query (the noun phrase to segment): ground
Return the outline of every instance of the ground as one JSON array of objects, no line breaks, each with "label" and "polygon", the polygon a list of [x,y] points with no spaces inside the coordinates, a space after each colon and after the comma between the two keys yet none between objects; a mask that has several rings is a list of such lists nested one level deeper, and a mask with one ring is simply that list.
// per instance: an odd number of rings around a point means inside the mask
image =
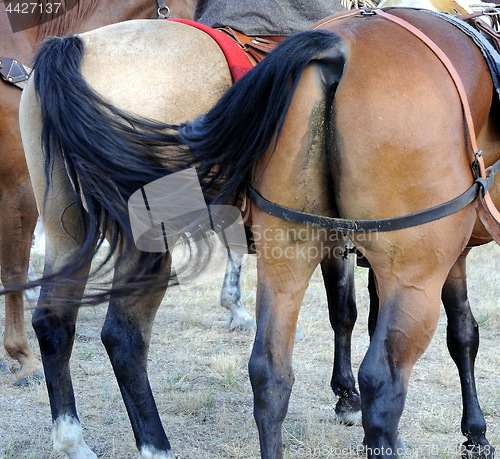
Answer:
[{"label": "ground", "polygon": [[[229,331],[226,327],[226,312],[217,304],[221,278],[212,283],[192,290],[173,290],[165,297],[154,326],[149,365],[151,383],[164,425],[177,459],[255,459],[259,457],[258,435],[252,415],[252,397],[246,366],[251,351],[253,332]],[[307,338],[297,344],[294,355],[295,383],[285,424],[285,458],[337,458],[362,457],[356,453],[364,437],[360,426],[347,427],[335,423],[334,406],[336,399],[329,387],[332,362],[332,332],[329,325],[321,276],[316,273],[308,290],[298,323]],[[109,362],[99,338],[105,311],[104,307],[81,309],[72,361],[72,371],[77,403],[86,441],[100,457],[112,459],[131,459],[137,457],[133,435]],[[400,430],[412,458],[457,458],[456,450],[463,440],[460,430],[461,404],[459,381],[455,367],[447,352],[445,337],[446,319],[443,312],[432,344],[417,364],[413,373]],[[480,324],[481,341],[476,373],[479,397],[488,423],[488,440],[500,450],[500,294],[499,247],[490,244],[472,251],[469,257],[469,289],[475,315]],[[63,457],[52,451],[50,411],[45,386],[14,387],[12,375],[0,374],[0,458],[38,459]],[[359,317],[353,338],[353,364],[356,372],[368,345],[367,318],[366,270],[357,267],[356,277]],[[244,301],[250,313],[254,315],[255,293],[255,260],[250,257],[245,263],[242,286]],[[31,347],[37,350],[36,341],[29,325]],[[0,330],[3,326],[3,309],[0,314]],[[16,370],[16,362],[9,360],[12,370]]]}]

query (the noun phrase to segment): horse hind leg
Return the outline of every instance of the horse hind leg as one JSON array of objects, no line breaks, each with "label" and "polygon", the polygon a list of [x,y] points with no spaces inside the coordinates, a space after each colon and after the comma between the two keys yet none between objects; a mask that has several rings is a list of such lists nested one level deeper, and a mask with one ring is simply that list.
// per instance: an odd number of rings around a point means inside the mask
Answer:
[{"label": "horse hind leg", "polygon": [[[474,364],[479,344],[479,333],[477,323],[473,316],[467,296],[466,273],[466,257],[471,249],[467,249],[459,258],[451,270],[443,287],[441,297],[447,316],[447,343],[450,355],[457,366],[461,383],[463,406],[463,412],[461,426],[462,432],[467,438],[463,445],[461,456],[465,459],[473,458],[489,459],[493,458],[495,449],[488,441],[485,436],[486,430],[486,423],[479,404],[475,385]],[[372,336],[376,323],[376,316],[378,312],[378,298],[375,286],[375,280],[372,269],[370,271],[371,293],[370,312],[373,317],[370,326],[370,336]]]},{"label": "horse hind leg", "polygon": [[[153,322],[166,289],[158,289],[152,292],[137,292],[133,295],[124,297],[120,299],[116,298],[111,299],[104,325],[101,334],[101,338],[110,359],[129,417],[134,433],[141,459],[174,459],[170,444],[163,428],[149,382],[147,371],[147,359]],[[155,268],[155,273],[163,283],[168,278],[170,271],[170,262],[165,256]],[[115,266],[115,280],[120,279],[124,272],[121,266]],[[112,286],[116,287],[116,280]]]},{"label": "horse hind leg", "polygon": [[[38,304],[31,321],[37,336],[45,372],[45,377],[50,403],[53,423],[52,436],[54,451],[66,453],[69,459],[97,459],[97,457],[86,444],[83,438],[81,425],[78,417],[70,371],[70,359],[74,342],[76,321],[80,303],[85,287],[85,282],[72,282],[64,279],[42,285]],[[55,201],[49,200],[46,211],[51,217],[46,228],[47,251],[46,252],[44,273],[55,272],[76,254],[79,248],[78,239],[67,232],[72,226],[68,223],[77,221],[76,209],[68,203],[63,203],[61,208],[50,206]],[[86,265],[75,275],[81,279],[89,274],[90,265]],[[71,299],[70,303],[65,302],[65,298]]]},{"label": "horse hind leg", "polygon": [[[1,238],[0,247],[2,264],[1,278],[4,285],[26,283],[32,236],[35,227],[37,215],[34,198],[29,182],[5,191],[2,194],[1,206],[3,210],[0,225]],[[27,385],[32,381],[43,377],[42,364],[35,356],[29,346],[25,326],[23,296],[22,292],[12,292],[5,295],[5,325],[4,346],[9,355],[18,361],[21,367],[16,376],[16,385]]]},{"label": "horse hind leg", "polygon": [[240,284],[243,255],[228,248],[228,259],[220,297],[220,301],[221,305],[230,311],[230,315],[227,321],[228,328],[240,328],[244,330],[254,329],[256,325],[254,321],[245,308],[241,301],[241,284]]},{"label": "horse hind leg", "polygon": [[[344,253],[332,252],[321,262],[321,267],[327,295],[329,315],[330,322],[333,330],[335,343],[333,372],[331,380],[331,387],[333,391],[339,398],[335,408],[335,412],[339,421],[348,425],[361,424],[361,400],[356,386],[351,364],[351,338],[357,315],[354,281],[354,264],[353,255],[345,258]],[[346,240],[346,246],[353,247]],[[341,246],[335,248],[341,250],[345,248]]]},{"label": "horse hind leg", "polygon": [[479,334],[478,325],[472,313],[467,295],[466,270],[466,258],[470,249],[466,249],[456,262],[449,274],[442,291],[442,301],[448,318],[447,333],[447,343],[450,354],[457,366],[460,378],[462,392],[463,410],[461,428],[463,434],[468,439],[463,443],[462,454],[463,459],[472,458],[493,459],[495,450],[486,438],[486,422],[480,407],[475,386],[474,365],[479,345]]},{"label": "horse hind leg", "polygon": [[[97,457],[86,444],[82,436],[82,429],[77,413],[69,363],[75,336],[75,325],[78,312],[78,305],[85,288],[85,282],[73,282],[63,279],[42,285],[37,306],[32,318],[32,322],[39,344],[45,375],[46,385],[49,397],[53,424],[52,435],[54,449],[58,452],[66,453],[70,459],[96,459]],[[80,248],[79,215],[72,197],[72,189],[61,160],[55,160],[51,175],[51,186],[45,201],[46,179],[43,167],[44,157],[40,145],[41,121],[40,113],[36,109],[36,98],[33,85],[29,85],[24,89],[21,105],[21,126],[28,126],[23,137],[23,144],[34,192],[40,207],[46,236],[46,246],[44,274],[56,272],[66,265],[73,258]],[[80,269],[76,276],[83,279],[88,275],[90,264]],[[72,303],[65,302],[64,298],[70,298]]]},{"label": "horse hind leg", "polygon": [[[367,457],[376,459],[397,457],[404,452],[398,444],[398,424],[404,405],[410,373],[415,362],[429,343],[439,317],[439,297],[430,305],[429,298],[424,291],[407,289],[401,290],[396,288],[392,291],[381,295],[381,308],[375,331],[368,350],[359,369],[358,377],[361,395]],[[400,311],[409,311],[406,314]]]},{"label": "horse hind leg", "polygon": [[[249,330],[257,328],[255,322],[245,308],[241,301],[241,275],[243,254],[235,252],[228,248],[228,261],[221,291],[220,300],[221,305],[231,311],[227,321],[227,325],[229,329],[239,328],[245,330]],[[297,326],[295,342],[299,342],[305,337],[302,331]]]},{"label": "horse hind leg", "polygon": [[96,459],[97,457],[84,442],[80,422],[77,414],[73,389],[70,372],[69,363],[74,342],[76,321],[78,309],[75,305],[63,306],[50,298],[71,297],[74,302],[77,297],[82,295],[84,286],[60,282],[53,286],[42,285],[38,307],[35,311],[32,321],[39,343],[43,362],[52,415],[53,425],[52,438],[55,451],[66,453],[70,459]]},{"label": "horse hind leg", "polygon": [[[40,295],[40,286],[37,286],[27,289],[24,294],[24,297],[28,304],[30,308],[35,309]],[[38,280],[38,277],[34,271],[31,265],[28,268],[28,274],[27,278],[29,282],[34,282]]]},{"label": "horse hind leg", "polygon": [[[297,319],[302,299],[309,279],[312,274],[312,270],[306,274],[290,265],[293,260],[288,260],[290,270],[284,264],[275,266],[263,264],[258,259],[257,326],[257,330],[253,348],[248,366],[250,379],[254,395],[254,416],[259,433],[262,458],[283,458],[282,424],[285,418],[294,380],[292,364],[292,355],[295,338]],[[280,282],[271,282],[278,277]]]}]

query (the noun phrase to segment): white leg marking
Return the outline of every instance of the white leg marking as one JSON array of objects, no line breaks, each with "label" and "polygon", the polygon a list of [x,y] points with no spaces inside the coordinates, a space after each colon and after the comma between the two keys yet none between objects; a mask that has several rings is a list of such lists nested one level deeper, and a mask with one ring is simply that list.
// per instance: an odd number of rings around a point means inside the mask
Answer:
[{"label": "white leg marking", "polygon": [[359,412],[354,412],[342,413],[341,415],[337,415],[338,420],[349,425],[361,425],[362,420],[362,416],[361,411],[357,411]]},{"label": "white leg marking", "polygon": [[92,452],[83,439],[81,426],[78,420],[70,416],[66,415],[55,420],[53,424],[52,438],[54,450],[58,452],[66,453],[69,459],[97,459],[97,455],[93,452]]},{"label": "white leg marking", "polygon": [[147,447],[143,447],[141,450],[140,454],[139,459],[175,459],[174,455],[171,450],[170,450],[166,452],[161,452],[153,448]]},{"label": "white leg marking", "polygon": [[[40,293],[41,288],[39,286],[25,290],[24,294],[27,301],[28,301],[29,307],[34,308],[36,307]],[[28,281],[34,281],[39,280],[32,268],[29,264],[28,271]]]},{"label": "white leg marking", "polygon": [[226,268],[226,272],[221,291],[220,301],[221,305],[229,310],[231,314],[227,322],[227,327],[232,328],[252,329],[256,328],[255,322],[248,313],[241,302],[240,283],[240,278],[241,264],[243,259],[243,255],[230,250],[228,254],[228,260]]}]

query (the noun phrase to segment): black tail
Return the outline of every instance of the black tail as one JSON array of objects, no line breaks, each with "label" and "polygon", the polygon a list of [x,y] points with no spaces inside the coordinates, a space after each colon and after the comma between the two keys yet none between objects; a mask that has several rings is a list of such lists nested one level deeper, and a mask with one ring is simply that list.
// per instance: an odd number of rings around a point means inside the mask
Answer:
[{"label": "black tail", "polygon": [[[172,126],[134,117],[110,105],[89,87],[80,74],[80,65],[83,53],[83,41],[77,36],[50,39],[43,44],[35,61],[34,84],[39,97],[43,119],[42,145],[46,155],[45,168],[48,182],[54,157],[62,156],[70,180],[74,187],[74,197],[79,209],[83,244],[75,259],[64,270],[40,281],[50,282],[76,275],[95,255],[95,240],[102,242],[104,233],[110,236],[110,253],[122,257],[134,245],[127,207],[128,197],[144,185],[173,172],[195,165],[207,191],[214,186],[219,192],[217,202],[228,203],[248,181],[251,168],[268,149],[281,130],[286,113],[303,70],[313,60],[325,65],[325,74],[334,72],[337,82],[342,72],[344,60],[339,37],[326,31],[310,31],[291,36],[260,64],[236,83],[210,111],[193,122],[178,126]],[[140,262],[131,278],[116,291],[107,290],[94,296],[92,302],[102,301],[111,294],[131,294],[139,288],[165,285],[153,274],[165,259],[163,255],[142,252]],[[169,150],[168,164],[163,160],[167,146]],[[180,131],[176,137],[172,135],[172,129]],[[189,147],[189,157],[183,144]],[[172,156],[174,146],[178,149]]]},{"label": "black tail", "polygon": [[[45,167],[47,184],[50,180],[50,171],[55,157],[62,155],[68,176],[74,188],[74,197],[80,212],[82,246],[74,261],[61,272],[46,278],[45,282],[57,280],[60,274],[66,278],[76,275],[81,268],[90,262],[95,252],[96,241],[102,243],[105,233],[110,239],[110,249],[108,260],[114,252],[121,258],[134,245],[126,202],[131,194],[147,184],[174,171],[176,167],[168,168],[162,157],[162,147],[175,139],[165,131],[172,127],[151,121],[136,118],[119,110],[105,101],[89,87],[80,73],[80,66],[84,48],[83,42],[78,36],[68,36],[63,38],[51,38],[43,44],[37,55],[34,67],[34,84],[39,97],[43,121],[42,144],[46,157]],[[144,269],[141,275],[154,271],[163,255],[142,252],[140,264]],[[100,294],[94,300],[103,301],[104,295]],[[175,156],[180,162],[182,156],[180,152]],[[136,285],[130,280],[129,285],[132,290]],[[132,278],[139,281],[139,272]],[[172,154],[169,163],[173,165]]]},{"label": "black tail", "polygon": [[216,202],[230,202],[238,196],[240,190],[245,187],[250,179],[250,171],[255,164],[277,139],[282,128],[286,114],[303,71],[310,62],[316,61],[324,67],[326,97],[330,97],[332,88],[339,82],[345,61],[341,38],[327,31],[307,31],[290,36],[273,52],[228,90],[216,105],[206,114],[182,126],[179,132],[178,139],[189,147],[194,158],[200,177],[206,185],[206,190],[215,184],[221,190]]}]

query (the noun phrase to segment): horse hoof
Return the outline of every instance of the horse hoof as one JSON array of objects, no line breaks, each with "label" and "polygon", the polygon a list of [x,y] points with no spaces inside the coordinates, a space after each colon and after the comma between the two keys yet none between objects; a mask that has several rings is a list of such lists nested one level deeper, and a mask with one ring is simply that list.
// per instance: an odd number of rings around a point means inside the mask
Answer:
[{"label": "horse hoof", "polygon": [[45,379],[44,373],[42,369],[40,371],[34,374],[25,376],[21,378],[14,383],[15,386],[25,387],[37,384],[42,384]]},{"label": "horse hoof", "polygon": [[468,440],[462,444],[461,451],[461,459],[494,459],[495,455],[495,448],[484,438],[477,443],[473,443]]},{"label": "horse hoof", "polygon": [[335,407],[335,412],[337,417],[337,421],[340,423],[348,426],[361,425],[362,416],[361,413],[361,404],[360,397],[358,393],[349,391],[345,391],[339,395],[339,399]]},{"label": "horse hoof", "polygon": [[6,361],[0,361],[0,372],[7,374],[10,374],[11,372],[9,367]]},{"label": "horse hoof", "polygon": [[227,327],[230,329],[251,330],[256,329],[256,325],[255,323],[250,317],[246,318],[236,318],[232,316],[228,318],[227,323]]}]

